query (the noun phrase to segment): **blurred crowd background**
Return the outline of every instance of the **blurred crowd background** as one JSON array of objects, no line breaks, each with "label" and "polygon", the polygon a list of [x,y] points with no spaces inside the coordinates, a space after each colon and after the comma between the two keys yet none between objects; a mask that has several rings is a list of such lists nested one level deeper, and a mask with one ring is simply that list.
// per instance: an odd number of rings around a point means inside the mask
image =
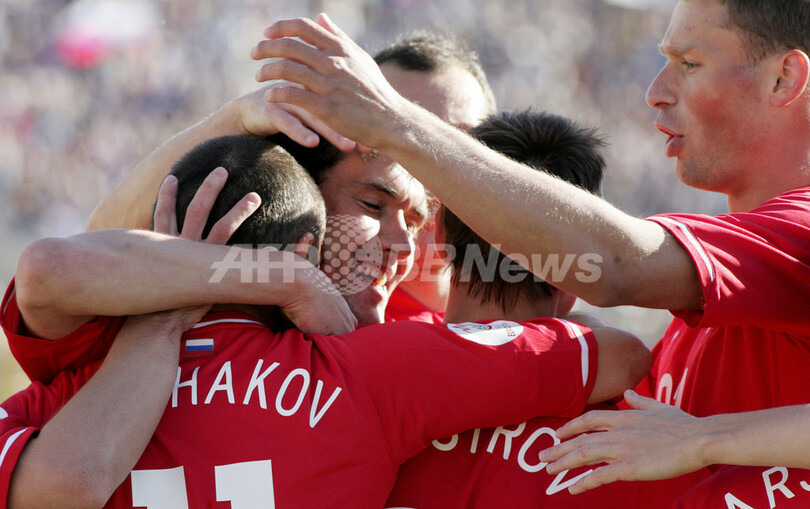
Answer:
[{"label": "blurred crowd background", "polygon": [[[455,33],[478,50],[502,110],[534,106],[574,117],[589,125],[601,127],[610,144],[604,197],[630,213],[643,216],[669,211],[723,212],[726,204],[719,196],[694,191],[676,182],[673,163],[664,158],[664,137],[651,126],[656,113],[644,104],[644,91],[664,60],[656,50],[675,0],[61,0],[3,0],[0,4],[0,201],[0,282],[5,289],[13,274],[17,257],[26,244],[42,236],[63,236],[81,232],[94,205],[140,160],[170,136],[200,120],[233,97],[259,87],[252,76],[259,64],[249,58],[249,49],[261,39],[263,29],[275,20],[326,12],[356,41],[372,52],[416,29],[431,28]],[[619,308],[600,312],[616,325],[631,329],[653,345],[670,316],[666,312]],[[0,338],[0,401],[28,383],[9,354],[6,342]]]}]

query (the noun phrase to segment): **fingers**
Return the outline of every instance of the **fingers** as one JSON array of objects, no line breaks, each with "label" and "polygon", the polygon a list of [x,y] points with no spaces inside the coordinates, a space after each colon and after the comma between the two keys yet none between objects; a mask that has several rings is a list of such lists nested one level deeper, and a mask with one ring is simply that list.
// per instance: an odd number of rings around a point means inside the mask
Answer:
[{"label": "fingers", "polygon": [[176,201],[178,185],[177,177],[169,174],[164,180],[160,187],[153,217],[153,230],[156,232],[176,236],[177,232],[176,209]]},{"label": "fingers", "polygon": [[[324,93],[332,89],[331,82],[324,71],[319,70],[314,66],[311,67],[285,58],[272,61],[261,66],[255,73],[255,79],[260,82],[275,80],[284,80],[304,86],[304,87],[317,93]],[[278,42],[276,41],[264,41],[267,42]]]},{"label": "fingers", "polygon": [[251,216],[261,205],[261,198],[256,192],[250,192],[235,205],[219,220],[212,227],[205,242],[213,244],[225,244],[247,218]]},{"label": "fingers", "polygon": [[220,167],[212,171],[206,178],[200,186],[195,194],[186,211],[184,223],[182,226],[180,237],[185,239],[197,241],[200,241],[211,210],[220,192],[223,188],[227,180],[227,172],[224,168]]},{"label": "fingers", "polygon": [[602,433],[581,435],[573,440],[564,442],[542,452],[539,457],[543,461],[551,461],[545,468],[550,475],[554,475],[562,471],[589,465],[616,460],[622,449],[611,442],[603,442]]},{"label": "fingers", "polygon": [[[351,140],[341,135],[322,121],[303,109],[299,107],[291,105],[279,105],[289,109],[308,126],[325,138],[333,145],[340,150],[346,152],[359,148],[358,144]],[[293,137],[285,132],[291,138]]]},{"label": "fingers", "polygon": [[610,429],[614,428],[621,420],[623,416],[621,411],[612,410],[608,411],[595,410],[586,413],[568,422],[556,431],[556,435],[562,440],[585,432]]},{"label": "fingers", "polygon": [[264,34],[267,39],[278,39],[288,37],[297,37],[306,42],[318,48],[329,50],[334,50],[340,47],[339,39],[334,33],[320,25],[314,21],[306,18],[298,18],[278,21],[266,29]]},{"label": "fingers", "polygon": [[308,90],[293,86],[282,86],[266,90],[264,98],[271,103],[282,103],[297,106],[312,111],[315,116],[324,110],[323,104],[326,99]]},{"label": "fingers", "polygon": [[617,464],[600,467],[596,469],[592,472],[579,480],[573,485],[569,487],[569,493],[576,495],[588,490],[622,479],[621,474],[621,467]]},{"label": "fingers", "polygon": [[666,406],[654,399],[638,395],[634,390],[627,390],[624,394],[625,401],[633,408],[639,410],[649,410]]}]

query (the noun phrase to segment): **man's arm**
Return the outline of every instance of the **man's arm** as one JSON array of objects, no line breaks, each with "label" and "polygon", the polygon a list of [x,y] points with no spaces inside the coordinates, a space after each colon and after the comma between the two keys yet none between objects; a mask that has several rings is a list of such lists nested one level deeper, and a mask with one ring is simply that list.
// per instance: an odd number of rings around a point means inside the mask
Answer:
[{"label": "man's arm", "polygon": [[[119,316],[152,312],[180,307],[219,303],[269,305],[280,306],[294,324],[304,332],[327,334],[345,333],[355,329],[356,321],[347,304],[318,269],[294,253],[267,249],[257,250],[217,245],[224,242],[258,206],[258,197],[251,203],[249,194],[213,226],[205,242],[201,242],[202,231],[215,200],[227,177],[216,170],[203,183],[190,204],[180,239],[142,230],[113,230],[95,231],[64,238],[46,238],[34,242],[19,257],[16,276],[17,303],[29,334],[44,339],[61,338],[97,316]],[[155,211],[155,226],[159,231],[176,235],[178,231],[174,207],[178,182],[169,176],[160,190]]]},{"label": "man's arm", "polygon": [[247,135],[266,136],[282,131],[295,141],[306,146],[315,146],[318,142],[317,131],[342,150],[354,149],[354,143],[339,135],[303,110],[294,106],[269,104],[262,98],[265,91],[272,87],[266,87],[232,100],[201,122],[171,138],[138,164],[125,178],[94,210],[87,225],[87,231],[108,228],[129,228],[150,229],[155,196],[163,180],[169,173],[173,165],[187,152],[203,141],[223,135]]},{"label": "man's arm", "polygon": [[29,441],[21,454],[11,478],[8,505],[10,509],[53,507],[101,507],[125,478],[140,457],[162,416],[174,385],[179,357],[179,342],[181,334],[199,320],[206,309],[198,308],[147,316],[131,317],[119,333],[108,355],[97,372],[41,430],[37,437]]},{"label": "man's arm", "polygon": [[541,460],[551,462],[546,469],[552,475],[569,468],[603,462],[608,463],[570,488],[573,494],[618,480],[652,480],[672,478],[715,464],[758,466],[778,465],[787,467],[810,468],[810,434],[803,432],[810,417],[810,406],[801,405],[734,414],[724,414],[700,418],[693,417],[679,409],[627,391],[626,400],[635,410],[590,412],[568,423],[556,432],[562,440],[591,430],[604,432],[584,434],[542,452]]},{"label": "man's arm", "polygon": [[[447,206],[491,243],[500,244],[504,253],[519,253],[539,261],[531,269],[538,273],[547,257],[572,254],[597,260],[600,271],[596,280],[582,277],[573,269],[552,283],[596,305],[630,304],[669,309],[697,308],[701,303],[701,289],[697,272],[686,250],[661,225],[629,216],[599,198],[551,176],[520,165],[487,148],[396,93],[385,80],[374,61],[322,14],[316,23],[307,19],[278,21],[264,33],[270,40],[263,41],[253,50],[253,59],[283,58],[264,65],[257,75],[258,80],[285,79],[305,87],[276,87],[265,94],[269,102],[295,104],[325,121],[329,126],[360,143],[387,153],[412,173]],[[290,39],[297,36],[312,46]]]}]

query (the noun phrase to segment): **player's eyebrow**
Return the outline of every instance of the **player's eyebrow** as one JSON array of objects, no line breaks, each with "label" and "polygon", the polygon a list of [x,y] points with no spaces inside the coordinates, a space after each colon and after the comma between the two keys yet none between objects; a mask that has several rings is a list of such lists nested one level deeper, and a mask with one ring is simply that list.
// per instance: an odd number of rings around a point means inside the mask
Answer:
[{"label": "player's eyebrow", "polygon": [[[404,200],[404,196],[403,192],[387,183],[379,181],[373,181],[363,184],[385,194],[395,201],[400,201]],[[427,208],[425,203],[423,206],[417,206],[411,207],[410,211],[417,215],[421,223],[427,219]]]},{"label": "player's eyebrow", "polygon": [[696,48],[694,45],[678,44],[666,44],[662,42],[658,46],[659,53],[667,57],[680,57],[685,53]]}]

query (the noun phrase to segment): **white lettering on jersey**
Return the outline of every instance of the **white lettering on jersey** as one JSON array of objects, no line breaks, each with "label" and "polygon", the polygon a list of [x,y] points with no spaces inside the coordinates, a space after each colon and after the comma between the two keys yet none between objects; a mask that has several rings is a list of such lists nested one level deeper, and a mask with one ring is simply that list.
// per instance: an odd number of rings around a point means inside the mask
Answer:
[{"label": "white lettering on jersey", "polygon": [[317,410],[324,384],[321,380],[317,380],[316,389],[311,409],[310,410],[310,427],[313,428],[320,420],[328,409],[333,403],[342,389],[339,387],[335,389],[330,397],[321,409]]},{"label": "white lettering on jersey", "polygon": [[0,408],[0,420],[4,419],[8,417],[8,413],[1,407]]},{"label": "white lettering on jersey", "polygon": [[[309,391],[311,384],[311,375],[306,369],[298,368],[288,373],[278,389],[275,400],[275,409],[280,416],[292,416],[300,409]],[[262,371],[264,360],[259,359],[255,367],[242,399],[242,405],[248,405],[251,401],[254,392],[258,394],[258,404],[263,409],[267,410],[267,388],[266,379],[281,365],[274,361],[269,367]],[[216,392],[225,391],[228,404],[235,404],[234,374],[231,360],[223,363],[210,387],[203,404],[218,403],[223,398],[218,398],[217,402],[213,401]],[[326,398],[324,381],[316,379],[314,392],[309,410],[309,424],[313,429],[333,404],[343,389],[337,386],[323,403],[322,399]],[[196,366],[190,379],[181,383],[182,375],[182,367],[178,367],[178,372],[172,396],[172,408],[177,408],[179,403],[179,393],[181,388],[188,388],[190,392],[190,405],[197,405],[198,387],[204,382],[198,381],[200,366]],[[289,389],[293,395],[298,391],[295,402],[289,408],[285,408],[283,402]],[[300,388],[290,388],[296,378],[300,378],[302,382]],[[237,381],[247,379],[244,377],[236,377]]]},{"label": "white lettering on jersey", "polygon": [[[310,376],[308,372],[300,367],[290,372],[284,381],[276,397],[276,409],[279,414],[283,416],[291,416],[297,411],[302,403],[308,389],[310,381]],[[289,409],[283,408],[282,403],[283,398],[291,382],[296,376],[300,376],[303,381],[296,403]]]},{"label": "white lettering on jersey", "polygon": [[191,405],[197,405],[197,375],[199,370],[199,366],[193,371],[192,378],[188,381],[181,383],[180,382],[182,368],[178,366],[178,370],[175,385],[172,395],[172,407],[176,409],[178,402],[178,392],[181,387],[189,387],[191,391]]},{"label": "white lettering on jersey", "polygon": [[[764,472],[763,471],[762,476],[771,509],[774,509],[775,505],[774,492],[778,490],[788,499],[792,498],[796,495],[785,486],[788,476],[787,468],[783,467],[774,467]],[[777,473],[781,473],[781,480],[774,485],[771,482],[771,475]]]},{"label": "white lettering on jersey", "polygon": [[[234,397],[232,381],[231,362],[227,360],[221,368],[204,402],[205,404],[209,404],[213,398],[214,394],[219,391],[226,391],[229,404],[234,404]],[[222,383],[223,378],[226,380]]]},{"label": "white lettering on jersey", "polygon": [[504,436],[504,442],[503,459],[508,461],[511,450],[512,439],[518,437],[524,430],[526,426],[525,422],[517,426],[516,430],[510,430],[504,427],[500,426],[495,429],[487,448],[487,452],[492,453],[498,440],[498,436]]},{"label": "white lettering on jersey", "polygon": [[660,377],[657,385],[656,398],[659,402],[677,407],[678,408],[682,408],[682,401],[685,382],[688,372],[688,368],[684,370],[684,371],[673,398],[672,392],[673,382],[672,374],[666,373]]},{"label": "white lettering on jersey", "polygon": [[473,433],[473,436],[471,444],[470,452],[472,453],[476,453],[477,451],[477,447],[480,436],[481,430],[480,428],[476,428]]},{"label": "white lettering on jersey", "polygon": [[247,405],[254,390],[258,391],[259,402],[261,409],[267,409],[264,380],[270,373],[280,365],[278,362],[274,362],[271,366],[259,375],[259,371],[263,364],[263,360],[259,359],[253,373],[244,399],[242,404]]},{"label": "white lettering on jersey", "polygon": [[2,467],[5,457],[9,450],[13,444],[19,437],[22,434],[29,428],[25,428],[16,432],[7,439],[0,453],[0,467]]},{"label": "white lettering on jersey", "polygon": [[564,477],[569,471],[567,470],[560,472],[555,478],[549,486],[546,491],[546,495],[552,495],[566,489],[575,483],[580,479],[592,473],[594,471],[591,469],[573,478],[562,483],[561,482]]},{"label": "white lettering on jersey", "polygon": [[139,470],[133,470],[130,474],[132,490],[132,502],[134,507],[145,507],[149,509],[167,508],[174,509],[188,509],[188,500],[185,481],[184,467],[180,466],[175,468],[167,469]]},{"label": "white lettering on jersey", "polygon": [[557,445],[561,442],[553,429],[548,427],[543,427],[534,431],[523,445],[519,451],[517,459],[519,466],[525,471],[531,473],[537,472],[545,468],[547,464],[546,462],[540,462],[534,465],[528,464],[525,457],[529,449],[539,437],[545,434],[552,438],[554,442],[553,445]]},{"label": "white lettering on jersey", "polygon": [[754,509],[754,508],[746,504],[741,501],[736,497],[730,493],[726,493],[724,499],[727,505],[727,509]]},{"label": "white lettering on jersey", "polygon": [[444,443],[437,439],[432,442],[432,445],[437,449],[444,452],[452,450],[458,444],[459,436],[458,434],[451,436],[447,444]]},{"label": "white lettering on jersey", "polygon": [[485,324],[469,322],[447,324],[447,327],[452,331],[463,338],[483,345],[496,346],[508,343],[520,336],[524,328],[517,323],[511,321],[500,320]]}]

